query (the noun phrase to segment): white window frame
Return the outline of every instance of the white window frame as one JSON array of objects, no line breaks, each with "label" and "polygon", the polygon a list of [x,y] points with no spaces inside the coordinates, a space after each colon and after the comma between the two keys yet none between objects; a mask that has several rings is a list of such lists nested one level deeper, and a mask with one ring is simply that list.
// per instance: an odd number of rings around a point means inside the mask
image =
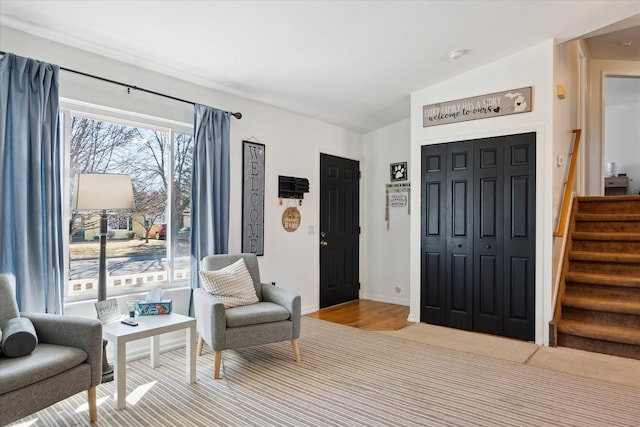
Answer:
[{"label": "white window frame", "polygon": [[[185,123],[88,103],[65,98],[60,98],[61,134],[63,141],[63,161],[62,182],[63,200],[69,200],[71,196],[70,156],[71,118],[74,115],[102,121],[153,130],[167,132],[170,155],[167,160],[168,176],[168,182],[172,183],[174,178],[174,169],[173,146],[175,133],[185,134],[193,136],[193,124]],[[167,194],[168,211],[165,220],[169,227],[169,232],[166,237],[166,256],[167,262],[166,279],[162,281],[146,281],[140,284],[131,284],[109,289],[109,297],[119,296],[143,292],[159,286],[165,288],[176,288],[189,286],[189,278],[175,279],[175,271],[174,264],[175,252],[174,243],[177,230],[173,230],[173,185],[168,185]],[[94,299],[97,295],[97,289],[75,295],[69,295],[69,259],[70,241],[68,233],[63,233],[65,276],[67,278],[64,291],[65,303]],[[70,212],[70,203],[64,203],[62,209],[64,218],[69,218]]]}]

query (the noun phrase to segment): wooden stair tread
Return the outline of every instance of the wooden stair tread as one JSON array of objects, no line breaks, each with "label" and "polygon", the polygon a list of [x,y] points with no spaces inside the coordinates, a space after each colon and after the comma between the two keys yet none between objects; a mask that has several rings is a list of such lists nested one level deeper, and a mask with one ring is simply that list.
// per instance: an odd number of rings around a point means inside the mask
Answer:
[{"label": "wooden stair tread", "polygon": [[584,309],[596,311],[640,315],[640,300],[614,298],[610,296],[608,297],[604,296],[602,297],[591,295],[585,295],[565,294],[562,298],[562,305],[568,307]]},{"label": "wooden stair tread", "polygon": [[575,198],[581,202],[607,202],[614,203],[620,201],[640,201],[640,195],[627,195],[625,196],[579,196]]},{"label": "wooden stair tread", "polygon": [[623,275],[604,274],[579,272],[567,272],[565,275],[565,281],[570,282],[599,285],[627,287],[640,287],[640,277]]},{"label": "wooden stair tread", "polygon": [[621,222],[626,221],[640,221],[640,213],[627,214],[619,213],[576,213],[575,218],[576,221],[617,221]]},{"label": "wooden stair tread", "polygon": [[592,324],[570,320],[560,320],[557,325],[559,333],[612,342],[617,342],[635,345],[640,345],[640,329],[627,327],[596,324]]},{"label": "wooden stair tread", "polygon": [[582,261],[603,262],[626,263],[640,263],[640,254],[614,253],[583,251],[572,251],[569,255],[570,260]]},{"label": "wooden stair tread", "polygon": [[640,241],[640,233],[614,232],[579,232],[575,231],[572,235],[573,240],[582,240],[605,241]]}]

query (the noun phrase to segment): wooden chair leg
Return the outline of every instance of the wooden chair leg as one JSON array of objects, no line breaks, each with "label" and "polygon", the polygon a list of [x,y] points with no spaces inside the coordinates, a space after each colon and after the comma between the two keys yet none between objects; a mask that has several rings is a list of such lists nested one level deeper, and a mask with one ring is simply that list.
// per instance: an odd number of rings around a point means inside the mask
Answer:
[{"label": "wooden chair leg", "polygon": [[197,348],[197,356],[201,356],[203,348],[204,342],[203,336],[202,338],[200,335]]},{"label": "wooden chair leg", "polygon": [[220,371],[222,355],[222,351],[214,351],[214,379],[220,379]]},{"label": "wooden chair leg", "polygon": [[298,340],[296,339],[292,339],[294,340],[291,340],[292,347],[293,349],[296,362],[300,362],[300,356],[298,344]]},{"label": "wooden chair leg", "polygon": [[88,389],[88,401],[89,411],[90,421],[92,422],[96,422],[97,420],[97,414],[96,391],[96,387],[91,387],[93,388]]}]

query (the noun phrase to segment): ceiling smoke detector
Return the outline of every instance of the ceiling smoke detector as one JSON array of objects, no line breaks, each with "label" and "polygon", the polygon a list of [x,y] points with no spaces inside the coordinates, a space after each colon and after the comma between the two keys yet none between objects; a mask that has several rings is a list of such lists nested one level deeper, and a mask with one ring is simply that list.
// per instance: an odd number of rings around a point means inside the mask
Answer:
[{"label": "ceiling smoke detector", "polygon": [[456,49],[458,50],[453,50],[448,53],[449,58],[453,60],[460,58],[465,52],[465,50],[463,49]]}]

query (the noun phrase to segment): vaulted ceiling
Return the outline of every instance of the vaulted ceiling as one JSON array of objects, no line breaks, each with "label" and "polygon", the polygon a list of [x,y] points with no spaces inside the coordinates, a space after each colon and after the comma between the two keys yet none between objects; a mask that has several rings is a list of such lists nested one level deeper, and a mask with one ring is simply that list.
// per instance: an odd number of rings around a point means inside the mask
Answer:
[{"label": "vaulted ceiling", "polygon": [[[262,102],[360,132],[367,132],[409,117],[409,98],[411,93],[550,39],[564,41],[576,38],[640,13],[640,1],[595,0],[425,1],[164,1],[72,1],[0,0],[0,25],[22,31],[229,93]],[[463,49],[464,55],[454,61],[448,57],[449,51]],[[87,64],[87,72],[100,73]],[[2,48],[10,51],[12,47],[1,44]]]}]

